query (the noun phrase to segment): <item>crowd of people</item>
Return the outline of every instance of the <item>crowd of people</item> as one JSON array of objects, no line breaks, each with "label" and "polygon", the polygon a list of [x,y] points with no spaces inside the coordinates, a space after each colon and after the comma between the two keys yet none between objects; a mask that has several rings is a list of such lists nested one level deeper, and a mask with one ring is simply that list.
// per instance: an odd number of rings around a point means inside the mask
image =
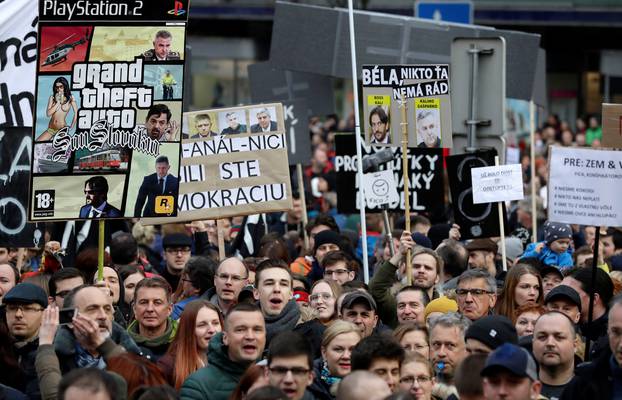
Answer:
[{"label": "crowd of people", "polygon": [[[357,217],[341,215],[335,211],[333,132],[348,126],[333,116],[310,120],[314,156],[305,172],[306,206],[295,194],[294,207],[287,212],[147,227],[138,221],[107,221],[104,267],[98,270],[96,240],[82,238],[73,252],[63,249],[57,236],[67,228],[49,223],[43,252],[0,246],[0,399],[233,399],[345,400],[416,399],[622,399],[622,296],[622,231],[615,228],[567,225],[546,220],[546,201],[536,192],[538,209],[532,211],[530,198],[508,205],[511,235],[505,238],[505,272],[499,238],[462,239],[460,227],[452,223],[449,204],[444,215],[420,213],[411,217],[409,232],[402,216],[392,216],[392,227],[387,230],[378,214],[367,214],[368,254],[363,254]],[[577,145],[598,143],[599,135],[578,123],[574,133],[552,117],[541,131],[543,144]],[[540,189],[546,185],[546,165],[536,162]],[[369,260],[371,280],[363,282],[363,257]],[[600,238],[597,260],[593,259],[597,228]],[[593,303],[590,307],[593,267],[596,264]],[[534,238],[531,214],[535,212],[538,225]],[[546,147],[539,145],[539,157],[546,157]],[[305,227],[302,222],[305,208],[310,219]]]}]

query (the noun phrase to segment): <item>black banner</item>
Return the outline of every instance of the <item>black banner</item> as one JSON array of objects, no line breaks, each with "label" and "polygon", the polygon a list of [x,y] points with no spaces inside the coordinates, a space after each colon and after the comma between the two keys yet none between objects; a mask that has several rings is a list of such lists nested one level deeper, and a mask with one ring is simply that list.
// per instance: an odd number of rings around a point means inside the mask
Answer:
[{"label": "black banner", "polygon": [[[408,148],[409,187],[411,211],[433,211],[444,203],[443,170],[443,162],[442,149],[430,148]],[[340,134],[335,136],[336,157],[334,162],[337,178],[336,188],[338,201],[337,207],[339,213],[358,213],[359,184],[357,174],[356,140],[354,134]],[[379,170],[389,169],[394,171],[395,180],[400,197],[400,201],[389,205],[389,211],[400,211],[405,209],[404,187],[401,148],[395,147],[369,147],[363,146],[363,157],[374,154],[382,150],[389,149],[393,154],[392,160],[379,166]],[[375,208],[366,208],[366,212],[371,213],[383,211],[379,206]]]},{"label": "black banner", "polygon": [[164,20],[185,22],[188,18],[189,0],[39,0],[39,17],[41,21],[61,21],[65,22],[88,21],[158,21]]},{"label": "black banner", "polygon": [[35,224],[27,223],[28,215],[27,211],[28,203],[28,189],[30,174],[30,154],[32,145],[31,128],[4,128],[0,133],[0,246],[15,247],[40,247],[43,243],[44,223]]},{"label": "black banner", "polygon": [[309,165],[311,158],[311,144],[308,120],[309,120],[309,111],[306,100],[302,99],[294,100],[282,100],[285,126],[285,131],[287,143],[289,165],[295,165],[299,163],[303,165]]},{"label": "black banner", "polygon": [[[461,239],[486,238],[500,236],[500,232],[497,203],[474,204],[472,194],[471,168],[475,168],[495,165],[494,159],[497,152],[492,149],[479,151],[474,153],[455,155],[447,157],[447,168],[449,184],[451,192],[454,222],[460,226]],[[505,221],[506,235],[508,227],[505,208],[503,204],[503,213]]]}]

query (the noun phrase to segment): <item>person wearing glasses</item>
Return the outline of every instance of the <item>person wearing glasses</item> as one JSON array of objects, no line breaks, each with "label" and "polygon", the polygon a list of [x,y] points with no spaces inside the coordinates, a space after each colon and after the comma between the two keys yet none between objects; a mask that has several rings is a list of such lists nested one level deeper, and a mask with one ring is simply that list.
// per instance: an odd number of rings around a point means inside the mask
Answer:
[{"label": "person wearing glasses", "polygon": [[39,341],[38,337],[44,309],[48,306],[47,294],[40,287],[29,283],[21,283],[10,289],[3,299],[3,304],[5,305],[6,321],[9,332],[15,340],[13,347],[20,369],[25,374],[23,382],[16,384],[15,389],[22,391],[30,398],[39,398],[40,394],[39,382],[35,367],[35,362]]},{"label": "person wearing glasses", "polygon": [[67,267],[56,271],[51,277],[48,283],[49,291],[48,304],[55,305],[60,309],[64,309],[64,299],[71,290],[85,283],[84,277],[81,271],[76,268]]},{"label": "person wearing glasses", "polygon": [[234,257],[230,257],[222,261],[219,265],[214,276],[214,287],[207,290],[201,297],[201,298],[209,301],[220,309],[220,310],[226,316],[229,311],[238,301],[238,297],[243,288],[248,284],[249,272],[247,266],[240,260]]},{"label": "person wearing glasses", "polygon": [[484,269],[469,269],[461,274],[458,279],[456,293],[459,313],[463,315],[472,321],[475,321],[487,315],[491,314],[494,309],[497,300],[496,289],[496,280]]},{"label": "person wearing glasses", "polygon": [[354,280],[359,266],[344,252],[340,250],[328,252],[322,259],[321,263],[324,275],[324,279],[332,280],[340,286],[347,282]]},{"label": "person wearing glasses", "polygon": [[165,266],[160,275],[170,284],[171,288],[177,288],[183,271],[191,255],[192,238],[186,234],[178,233],[165,235],[162,241],[162,245],[164,250],[164,256]]},{"label": "person wearing glasses", "polygon": [[269,346],[266,373],[270,385],[280,388],[287,396],[289,400],[313,399],[314,397],[307,391],[307,387],[312,384],[314,376],[312,370],[313,362],[311,344],[301,333],[284,331],[275,336]]},{"label": "person wearing glasses", "polygon": [[436,382],[435,381],[433,367],[427,358],[417,353],[408,353],[401,364],[400,371],[399,388],[401,391],[410,393],[415,400],[427,400],[438,399],[432,395],[432,390]]},{"label": "person wearing glasses", "polygon": [[80,208],[79,218],[121,218],[122,214],[120,210],[107,202],[107,195],[109,188],[107,180],[104,176],[95,176],[88,179],[85,183],[84,191],[86,204]]},{"label": "person wearing glasses", "polygon": [[338,317],[337,308],[336,306],[337,300],[342,293],[341,286],[334,281],[329,279],[320,279],[312,285],[309,298],[309,303],[312,309],[316,311],[317,319],[325,326],[331,325]]}]

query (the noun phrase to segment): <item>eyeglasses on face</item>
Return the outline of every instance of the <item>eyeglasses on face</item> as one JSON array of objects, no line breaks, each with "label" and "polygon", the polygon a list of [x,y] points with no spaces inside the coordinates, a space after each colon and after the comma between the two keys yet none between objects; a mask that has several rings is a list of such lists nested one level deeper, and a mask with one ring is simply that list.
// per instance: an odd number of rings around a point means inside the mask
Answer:
[{"label": "eyeglasses on face", "polygon": [[172,254],[176,254],[180,253],[182,254],[190,252],[192,250],[188,247],[183,247],[185,248],[168,248],[167,247],[166,252]]},{"label": "eyeglasses on face", "polygon": [[44,310],[43,308],[33,305],[10,304],[7,304],[6,307],[6,312],[9,313],[14,314],[19,310],[23,312],[24,313],[29,314],[42,311]]},{"label": "eyeglasses on face", "polygon": [[294,367],[290,368],[281,366],[277,366],[273,367],[269,367],[270,372],[276,377],[284,377],[290,371],[295,378],[303,378],[307,374],[308,374],[310,370],[306,368],[300,367]]},{"label": "eyeglasses on face", "polygon": [[465,297],[470,293],[473,296],[480,296],[486,294],[493,294],[493,292],[483,289],[468,289],[458,288],[460,289],[456,289],[456,293],[458,296]]},{"label": "eyeglasses on face", "polygon": [[228,281],[230,279],[235,282],[240,282],[245,280],[249,278],[245,277],[242,277],[238,275],[232,275],[224,273],[216,274],[216,276],[220,279],[224,281]]},{"label": "eyeglasses on face", "polygon": [[419,384],[425,384],[430,382],[432,378],[426,375],[420,375],[418,376],[407,376],[400,378],[400,384],[405,384],[411,386],[413,386],[416,381]]}]

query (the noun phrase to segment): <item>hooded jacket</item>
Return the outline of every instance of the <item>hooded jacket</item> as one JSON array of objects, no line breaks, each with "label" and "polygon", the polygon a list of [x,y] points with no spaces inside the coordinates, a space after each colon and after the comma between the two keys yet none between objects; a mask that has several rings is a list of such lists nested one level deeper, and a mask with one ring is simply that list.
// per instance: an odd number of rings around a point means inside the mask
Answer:
[{"label": "hooded jacket", "polygon": [[251,363],[241,363],[231,360],[228,355],[228,348],[223,342],[223,333],[219,331],[210,341],[208,347],[208,366],[200,369],[189,376],[183,384],[180,393],[181,400],[201,400],[205,399],[214,400],[227,400],[232,392],[238,384],[241,377]]}]

